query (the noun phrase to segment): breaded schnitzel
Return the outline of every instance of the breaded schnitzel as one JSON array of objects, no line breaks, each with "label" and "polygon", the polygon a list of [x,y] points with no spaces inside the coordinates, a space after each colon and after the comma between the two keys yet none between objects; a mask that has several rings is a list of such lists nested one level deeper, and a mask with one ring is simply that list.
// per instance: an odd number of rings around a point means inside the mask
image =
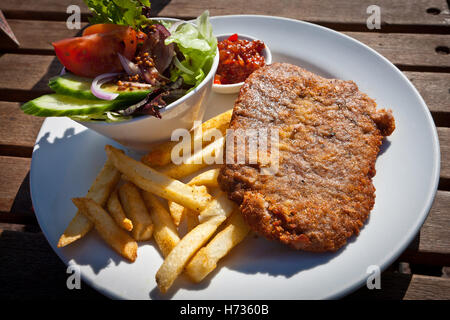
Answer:
[{"label": "breaded schnitzel", "polygon": [[[222,189],[228,192],[230,198],[239,204],[243,217],[253,230],[269,239],[276,239],[296,249],[320,252],[335,251],[344,245],[349,237],[358,233],[374,205],[375,191],[371,178],[375,175],[375,163],[383,137],[391,134],[395,127],[394,119],[390,110],[376,110],[376,102],[360,91],[354,82],[323,78],[299,67],[285,63],[276,63],[256,70],[245,82],[235,103],[230,129],[242,129],[277,128],[279,133],[279,161],[278,172],[273,175],[261,175],[259,164],[250,164],[247,156],[244,164],[223,164],[219,177],[219,183]],[[233,150],[235,154],[249,154],[244,145],[236,145]]]}]

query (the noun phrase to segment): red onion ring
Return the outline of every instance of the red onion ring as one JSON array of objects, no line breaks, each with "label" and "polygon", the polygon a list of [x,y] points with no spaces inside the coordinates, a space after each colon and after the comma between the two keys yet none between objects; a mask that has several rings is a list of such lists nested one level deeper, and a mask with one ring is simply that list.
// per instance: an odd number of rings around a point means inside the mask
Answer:
[{"label": "red onion ring", "polygon": [[118,56],[122,66],[127,74],[132,76],[141,73],[139,67],[124,56],[122,54],[118,53]]},{"label": "red onion ring", "polygon": [[101,89],[101,85],[102,85],[110,80],[115,77],[121,74],[122,73],[107,73],[98,76],[94,79],[91,85],[91,91],[93,95],[100,99],[105,100],[113,100],[119,96],[119,94],[115,93],[107,92]]}]

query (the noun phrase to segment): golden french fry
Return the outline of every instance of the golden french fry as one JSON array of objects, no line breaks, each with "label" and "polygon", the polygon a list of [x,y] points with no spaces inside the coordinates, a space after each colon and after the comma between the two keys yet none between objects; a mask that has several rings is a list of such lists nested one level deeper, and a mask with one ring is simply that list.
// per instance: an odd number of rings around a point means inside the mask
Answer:
[{"label": "golden french fry", "polygon": [[225,228],[221,231],[204,247],[199,250],[187,265],[185,270],[187,274],[193,281],[198,282],[202,280],[212,271],[216,268],[218,261],[227,255],[229,251],[243,240],[247,235],[249,231],[249,227],[245,222],[239,210],[235,210],[227,223]]},{"label": "golden french fry", "polygon": [[168,202],[169,210],[170,214],[175,225],[178,227],[184,216],[184,213],[186,208],[183,206],[175,202],[171,201]]},{"label": "golden french fry", "polygon": [[117,224],[119,226],[125,230],[130,231],[133,229],[133,225],[130,219],[127,218],[122,207],[121,203],[120,203],[117,190],[114,190],[111,194],[108,200],[107,205],[107,209]]},{"label": "golden french fry", "polygon": [[[228,128],[232,113],[232,109],[231,109],[213,118],[206,121],[201,125],[201,129],[203,133],[201,136],[196,136],[193,134],[191,134],[191,150],[193,150],[195,144],[200,142],[203,147],[210,143],[210,141],[206,141],[203,137],[213,130],[216,129],[220,131],[224,135],[227,128]],[[157,146],[151,151],[146,155],[142,157],[141,161],[146,164],[150,166],[163,166],[171,163],[171,152],[173,147],[180,142],[174,141],[169,141],[161,144]],[[182,152],[180,149],[180,154]]]},{"label": "golden french fry", "polygon": [[[104,206],[112,190],[114,189],[120,178],[120,173],[109,160],[107,160],[87,193],[86,197],[92,199],[102,206]],[[81,238],[92,229],[93,225],[91,221],[84,215],[78,211],[60,238],[57,247],[63,247]]]},{"label": "golden french fry", "polygon": [[177,180],[171,178],[153,169],[148,166],[125,155],[118,149],[108,145],[105,148],[108,156],[118,170],[127,176],[134,184],[140,188],[163,198],[169,200],[182,204],[186,207],[198,212],[202,211],[209,203],[211,198],[210,195],[203,195],[195,189]]},{"label": "golden french fry", "polygon": [[125,174],[121,174],[121,180],[125,182],[132,182]]},{"label": "golden french fry", "polygon": [[[169,210],[169,211],[176,226],[178,226],[185,215],[185,214],[188,209],[181,205],[177,203],[170,201],[168,202]],[[207,186],[191,186],[200,193],[205,195],[206,196],[208,195],[208,191],[206,187]],[[187,185],[191,185],[190,181]]]},{"label": "golden french fry", "polygon": [[184,209],[186,210],[185,213],[187,224],[187,231],[189,232],[196,227],[199,223],[198,214],[195,212],[189,209]]},{"label": "golden french fry", "polygon": [[[166,292],[173,283],[176,278],[182,271],[189,260],[195,253],[198,249],[204,245],[217,229],[220,225],[232,212],[236,207],[236,205],[226,198],[219,195],[219,197],[212,201],[199,215],[206,217],[202,222],[184,236],[176,246],[172,250],[166,258],[156,275],[156,281],[161,292]],[[216,215],[211,214],[212,210],[217,211]]]},{"label": "golden french fry", "polygon": [[153,223],[149,213],[142,198],[139,190],[136,186],[129,182],[127,182],[120,187],[118,193],[124,210],[127,216],[132,221],[133,227],[131,232],[134,239],[138,241],[143,241],[148,240],[151,238],[153,231]]},{"label": "golden french fry", "polygon": [[196,176],[191,180],[190,180],[188,184],[191,185],[204,185],[208,187],[218,187],[217,177],[218,177],[220,170],[220,168],[215,168],[206,171]]},{"label": "golden french fry", "polygon": [[171,219],[170,215],[158,199],[152,194],[146,191],[142,191],[142,196],[150,214],[154,224],[154,230],[153,234],[156,242],[162,253],[165,258],[178,243],[180,239],[178,235],[176,227]]},{"label": "golden french fry", "polygon": [[85,215],[93,224],[100,235],[114,250],[125,258],[133,262],[137,256],[137,243],[122,229],[117,226],[111,216],[97,203],[93,200],[88,198],[75,198],[71,200],[77,206],[81,213]]},{"label": "golden french fry", "polygon": [[[161,172],[175,179],[179,179],[183,178],[212,164],[215,158],[222,160],[223,158],[223,153],[225,142],[225,137],[221,137],[205,147],[198,151],[194,153],[186,159],[182,163],[178,165],[173,163],[166,166],[160,169],[160,173]],[[206,159],[210,159],[209,161]]]},{"label": "golden french fry", "polygon": [[204,210],[202,210],[198,216],[198,218],[201,223],[206,220],[212,217],[219,215],[224,215],[228,216],[230,212],[232,212],[237,206],[235,203],[228,199],[228,195],[224,192],[220,192],[210,203]]},{"label": "golden french fry", "polygon": [[203,246],[216,230],[223,221],[226,220],[226,216],[222,215],[218,215],[207,220],[204,223],[200,224],[184,236],[176,246],[172,250],[166,258],[156,274],[156,282],[161,292],[164,293],[170,288],[174,281],[183,270],[186,264],[199,248]]}]

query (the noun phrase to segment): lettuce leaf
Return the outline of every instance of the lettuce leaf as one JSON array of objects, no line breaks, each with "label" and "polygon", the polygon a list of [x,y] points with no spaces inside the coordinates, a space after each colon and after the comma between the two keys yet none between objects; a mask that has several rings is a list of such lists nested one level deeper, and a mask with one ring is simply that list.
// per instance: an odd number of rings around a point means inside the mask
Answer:
[{"label": "lettuce leaf", "polygon": [[114,24],[131,26],[135,29],[139,29],[146,25],[150,24],[151,22],[148,18],[150,11],[150,0],[84,0],[84,1],[92,12],[93,16],[90,20],[90,24],[105,23],[112,23]]},{"label": "lettuce leaf", "polygon": [[217,50],[217,39],[213,36],[212,29],[209,19],[209,12],[205,11],[196,19],[196,26],[190,23],[185,23],[180,26],[165,40],[165,44],[176,43],[180,52],[184,55],[184,60],[180,61],[176,61],[175,66],[171,71],[171,80],[173,81],[181,76],[186,84],[196,87],[206,76],[210,70]]}]

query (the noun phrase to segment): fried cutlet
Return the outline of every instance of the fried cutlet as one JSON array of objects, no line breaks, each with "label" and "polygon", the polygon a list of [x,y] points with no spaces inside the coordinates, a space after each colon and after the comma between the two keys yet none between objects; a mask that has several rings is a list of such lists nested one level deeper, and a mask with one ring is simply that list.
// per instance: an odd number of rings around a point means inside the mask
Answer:
[{"label": "fried cutlet", "polygon": [[[285,63],[276,63],[255,70],[245,82],[235,103],[229,129],[277,129],[279,134],[278,153],[278,171],[271,175],[261,174],[259,163],[250,163],[246,155],[244,164],[223,164],[218,180],[221,188],[229,194],[230,199],[238,203],[245,220],[253,230],[269,239],[278,240],[296,249],[319,252],[335,251],[344,245],[349,237],[358,234],[374,205],[375,191],[372,180],[375,174],[375,163],[384,136],[390,135],[395,127],[394,119],[390,110],[376,110],[376,102],[360,91],[354,82],[323,78],[297,66]],[[245,145],[236,144],[233,149],[234,154],[248,154]],[[260,153],[257,157],[266,157]]]}]

